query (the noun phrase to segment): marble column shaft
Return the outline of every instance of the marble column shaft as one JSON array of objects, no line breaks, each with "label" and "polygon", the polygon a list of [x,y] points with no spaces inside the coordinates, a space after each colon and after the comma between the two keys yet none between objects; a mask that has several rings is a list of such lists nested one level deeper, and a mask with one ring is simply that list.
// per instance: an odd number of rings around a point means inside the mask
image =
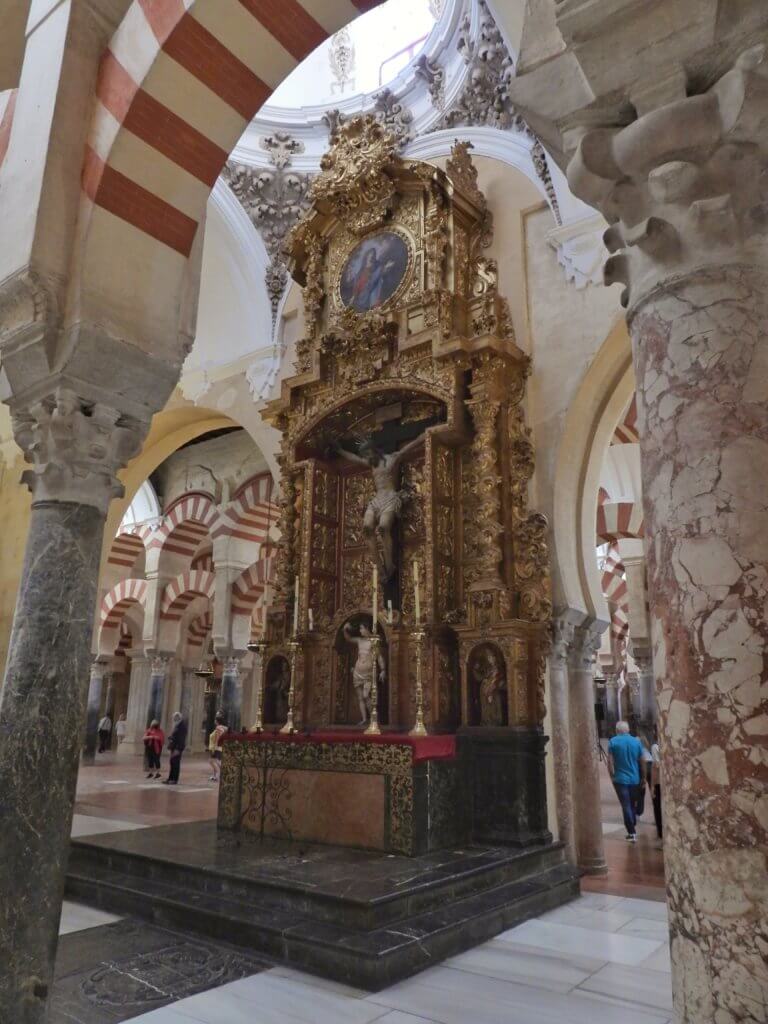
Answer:
[{"label": "marble column shaft", "polygon": [[612,256],[606,266],[606,280],[624,282],[637,385],[651,625],[661,741],[665,861],[670,923],[675,1024],[764,1024],[768,1018],[768,547],[768,221],[764,197],[768,165],[768,59],[765,45],[754,45],[740,55],[732,68],[701,95],[680,75],[676,95],[659,93],[659,105],[626,127],[583,132],[567,173],[577,195],[602,209],[612,226],[604,237]]},{"label": "marble column shaft", "polygon": [[146,728],[146,714],[149,698],[150,659],[139,655],[132,655],[131,662],[127,709],[126,718],[126,733],[123,743],[119,746],[118,751],[121,756],[143,754],[143,745],[142,738]]},{"label": "marble column shaft", "polygon": [[166,688],[167,684],[169,659],[164,657],[153,657],[151,664],[151,671],[149,685],[149,697],[146,710],[146,719],[145,726],[148,727],[152,721],[156,720],[162,724]]},{"label": "marble column shaft", "polygon": [[571,766],[573,785],[576,854],[578,867],[586,874],[603,874],[607,872],[603,839],[597,731],[594,704],[595,700],[594,671],[595,658],[601,642],[601,633],[596,627],[587,625],[576,628],[572,647],[569,668],[569,687]]},{"label": "marble column shaft", "polygon": [[220,710],[224,716],[225,721],[231,731],[236,732],[241,729],[242,705],[242,683],[240,677],[240,659],[233,657],[224,659],[221,685]]},{"label": "marble column shaft", "polygon": [[87,699],[85,734],[82,754],[84,764],[94,764],[98,738],[98,723],[101,717],[101,710],[103,683],[106,667],[103,663],[96,662],[91,665]]},{"label": "marble column shaft", "polygon": [[577,861],[576,850],[571,759],[568,659],[575,629],[573,624],[561,618],[553,620],[553,645],[550,657],[550,685],[549,706],[552,730],[551,752],[554,759],[554,767],[556,794],[556,808],[559,838],[564,843],[567,859],[575,865]]},{"label": "marble column shaft", "polygon": [[97,578],[105,515],[93,506],[44,501],[32,504],[27,544],[0,703],[0,836],[0,1020],[22,1024],[42,1024],[50,992],[64,882],[88,686]]}]

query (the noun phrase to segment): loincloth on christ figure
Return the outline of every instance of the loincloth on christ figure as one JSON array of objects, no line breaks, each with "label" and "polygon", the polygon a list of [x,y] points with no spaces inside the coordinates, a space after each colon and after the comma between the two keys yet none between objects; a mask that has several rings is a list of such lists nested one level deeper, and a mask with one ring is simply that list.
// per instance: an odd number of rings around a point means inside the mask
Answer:
[{"label": "loincloth on christ figure", "polygon": [[389,493],[379,494],[375,494],[367,506],[366,512],[373,512],[377,520],[382,514],[392,511],[398,516],[402,508],[403,502],[403,496],[401,491],[394,491]]},{"label": "loincloth on christ figure", "polygon": [[360,691],[364,699],[368,700],[370,696],[372,687],[372,669],[369,665],[366,671],[359,672],[353,669],[353,676],[352,680],[355,690]]}]

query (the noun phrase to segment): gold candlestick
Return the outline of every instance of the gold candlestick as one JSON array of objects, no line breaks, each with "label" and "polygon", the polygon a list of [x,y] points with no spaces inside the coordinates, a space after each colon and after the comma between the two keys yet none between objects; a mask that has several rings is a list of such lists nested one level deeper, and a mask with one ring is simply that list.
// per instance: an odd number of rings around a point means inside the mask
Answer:
[{"label": "gold candlestick", "polygon": [[258,659],[258,667],[256,687],[256,719],[250,731],[252,732],[259,733],[263,731],[263,693],[264,681],[265,653],[268,645],[266,640],[263,636],[261,639],[247,645],[248,649],[254,652]]},{"label": "gold candlestick", "polygon": [[425,637],[425,632],[420,628],[419,628],[412,634],[416,647],[416,717],[414,726],[410,731],[409,735],[416,736],[425,736],[428,734],[424,721],[424,699],[422,675],[422,650]]},{"label": "gold candlestick", "polygon": [[365,734],[378,735],[381,731],[378,722],[378,674],[379,670],[378,657],[380,638],[375,630],[376,626],[374,621],[374,632],[371,638],[373,667],[372,668],[371,705],[370,721],[368,726],[365,731]]},{"label": "gold candlestick", "polygon": [[286,722],[280,730],[280,734],[291,734],[295,732],[294,719],[295,684],[296,674],[296,662],[298,650],[300,645],[296,635],[289,642],[289,646],[291,650],[290,666],[291,672],[291,676],[288,697],[288,709]]}]

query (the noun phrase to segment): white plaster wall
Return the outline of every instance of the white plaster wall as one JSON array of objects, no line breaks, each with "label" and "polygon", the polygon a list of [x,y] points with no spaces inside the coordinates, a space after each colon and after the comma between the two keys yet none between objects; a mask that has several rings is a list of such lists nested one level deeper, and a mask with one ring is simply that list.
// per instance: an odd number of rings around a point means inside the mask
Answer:
[{"label": "white plaster wall", "polygon": [[245,430],[239,430],[214,438],[194,443],[175,452],[157,469],[154,475],[165,508],[186,492],[193,490],[202,490],[213,494],[217,500],[222,500],[222,488],[226,487],[230,498],[240,486],[253,476],[267,470],[266,460]]},{"label": "white plaster wall", "polygon": [[[592,360],[611,330],[624,317],[619,302],[621,286],[590,285],[579,290],[567,282],[554,250],[547,244],[546,235],[552,224],[551,211],[543,207],[526,215],[524,227],[529,340],[533,369],[528,395],[528,414],[536,450],[536,471],[533,482],[532,503],[553,522],[555,467],[565,419]],[[555,603],[562,600],[557,564],[558,552],[553,552]],[[564,497],[577,503],[578,493]]]}]

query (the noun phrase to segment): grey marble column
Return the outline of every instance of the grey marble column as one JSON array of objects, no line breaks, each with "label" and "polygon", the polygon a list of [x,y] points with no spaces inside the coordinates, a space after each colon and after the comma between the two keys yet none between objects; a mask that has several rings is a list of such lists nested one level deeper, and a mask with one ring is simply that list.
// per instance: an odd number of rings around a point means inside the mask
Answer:
[{"label": "grey marble column", "polygon": [[22,1024],[42,1023],[49,995],[64,881],[88,683],[91,639],[104,514],[95,507],[45,501],[32,505],[26,552],[0,704],[0,906],[0,1020]]},{"label": "grey marble column", "polygon": [[240,677],[240,657],[226,657],[223,662],[223,668],[219,709],[224,716],[226,723],[231,731],[237,732],[241,729],[242,707],[242,683]]},{"label": "grey marble column", "polygon": [[99,563],[106,512],[110,499],[123,493],[116,472],[137,451],[144,428],[123,420],[117,410],[92,400],[85,402],[69,389],[61,387],[24,407],[13,406],[13,434],[32,466],[21,477],[33,493],[29,530],[0,703],[0,994],[0,1021],[16,1024],[41,1024],[45,1019],[52,981],[86,702]]},{"label": "grey marble column", "polygon": [[587,625],[578,628],[575,632],[569,668],[570,731],[577,865],[586,874],[603,874],[607,872],[603,839],[597,731],[594,708],[594,661],[601,642],[601,633],[597,628]]},{"label": "grey marble column", "polygon": [[550,657],[550,688],[549,703],[552,731],[551,751],[553,756],[556,793],[556,808],[559,838],[565,845],[566,855],[571,863],[576,864],[576,852],[571,759],[568,661],[574,636],[575,626],[565,618],[559,617],[553,620],[553,645]]},{"label": "grey marble column", "polygon": [[96,661],[91,664],[87,700],[85,735],[82,754],[83,764],[94,764],[98,738],[98,725],[101,715],[102,694],[104,676],[106,672],[106,665],[102,662]]},{"label": "grey marble column", "polygon": [[119,757],[142,755],[144,751],[142,739],[146,726],[146,713],[149,696],[150,660],[139,653],[132,653],[131,660],[125,739],[118,749]]},{"label": "grey marble column", "polygon": [[192,668],[182,667],[181,672],[181,687],[179,705],[179,710],[186,721],[189,729],[191,722],[193,699],[193,690],[195,679]]},{"label": "grey marble column", "polygon": [[153,720],[162,721],[169,664],[169,657],[162,655],[154,655],[151,661],[151,671],[149,683],[149,697],[146,710],[145,727],[148,727]]}]

